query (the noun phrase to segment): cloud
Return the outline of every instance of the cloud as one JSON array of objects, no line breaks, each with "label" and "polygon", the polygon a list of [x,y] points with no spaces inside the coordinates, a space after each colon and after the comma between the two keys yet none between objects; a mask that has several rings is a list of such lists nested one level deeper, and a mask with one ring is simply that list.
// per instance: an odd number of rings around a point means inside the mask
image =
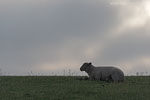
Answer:
[{"label": "cloud", "polygon": [[[148,46],[149,40],[149,17],[147,17],[147,13],[145,14],[144,3],[141,4],[141,1],[134,1],[127,0],[122,3],[115,1],[115,6],[111,0],[106,1],[102,0],[102,1],[95,0],[93,1],[89,0],[83,1],[77,0],[73,1],[67,0],[22,0],[23,1],[17,0],[12,1],[6,0],[2,0],[0,3],[1,4],[0,9],[0,22],[0,45],[1,49],[0,54],[0,60],[1,68],[7,72],[20,73],[24,73],[31,70],[39,72],[50,72],[59,70],[68,69],[77,70],[83,62],[87,61],[91,61],[98,65],[104,64],[119,65],[127,65],[126,68],[121,67],[128,72],[131,67],[128,67],[131,60],[136,60],[133,62],[137,63],[136,58],[140,59],[140,57],[147,57],[150,48]],[[136,63],[131,65],[137,65]]]}]

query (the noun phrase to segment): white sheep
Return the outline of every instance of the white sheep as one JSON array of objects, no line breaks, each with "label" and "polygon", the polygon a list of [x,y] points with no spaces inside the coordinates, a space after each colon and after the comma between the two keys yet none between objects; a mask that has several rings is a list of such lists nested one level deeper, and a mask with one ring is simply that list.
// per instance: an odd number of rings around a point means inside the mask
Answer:
[{"label": "white sheep", "polygon": [[104,66],[96,67],[91,64],[93,63],[85,63],[81,66],[80,70],[83,71],[84,71],[89,75],[89,79],[92,80],[99,80],[106,81],[119,82],[123,82],[124,80],[124,73],[119,69],[115,67],[111,66]]}]

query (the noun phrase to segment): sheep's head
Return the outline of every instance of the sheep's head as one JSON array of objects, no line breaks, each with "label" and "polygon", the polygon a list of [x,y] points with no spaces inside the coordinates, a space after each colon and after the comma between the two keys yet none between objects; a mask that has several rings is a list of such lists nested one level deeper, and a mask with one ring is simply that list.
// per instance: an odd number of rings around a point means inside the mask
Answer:
[{"label": "sheep's head", "polygon": [[89,67],[93,64],[91,62],[89,63],[85,63],[81,66],[80,71],[85,71],[89,69]]}]

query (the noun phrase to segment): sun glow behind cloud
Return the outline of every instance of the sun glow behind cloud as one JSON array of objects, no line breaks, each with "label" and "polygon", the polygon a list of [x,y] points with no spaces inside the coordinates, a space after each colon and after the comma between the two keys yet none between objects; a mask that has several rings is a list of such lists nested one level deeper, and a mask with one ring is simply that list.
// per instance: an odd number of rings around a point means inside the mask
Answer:
[{"label": "sun glow behind cloud", "polygon": [[[142,0],[139,2],[133,1],[133,2],[130,0],[123,0],[125,1],[119,0],[115,0],[110,2],[110,6],[116,6],[120,9],[119,11],[119,15],[118,13],[119,19],[117,20],[120,20],[118,24],[119,25],[117,25],[113,27],[109,30],[108,35],[105,36],[103,41],[105,45],[105,46],[103,44],[104,48],[106,46],[109,45],[108,40],[112,40],[112,41],[125,35],[126,34],[130,35],[131,34],[135,34],[133,33],[127,32],[125,31],[131,30],[135,30],[137,29],[146,27],[146,26],[149,22],[150,18],[149,14],[150,8],[150,2],[149,2],[146,0]],[[145,36],[145,33],[141,33],[144,34]],[[141,34],[140,32],[139,34]],[[137,34],[138,36],[138,33]]]},{"label": "sun glow behind cloud", "polygon": [[144,2],[144,7],[149,18],[150,16],[150,0],[149,2],[148,0]]},{"label": "sun glow behind cloud", "polygon": [[113,3],[109,3],[113,6],[119,6],[120,8],[120,15],[118,16],[123,17],[124,17],[122,21],[121,23],[120,21],[119,27],[118,25],[116,29],[114,29],[115,31],[114,33],[117,35],[115,36],[123,34],[123,31],[130,29],[142,27],[144,27],[149,19],[150,15],[149,17],[150,13],[150,2],[149,2],[146,0],[141,0],[141,2],[131,2],[130,0],[126,0],[124,1],[120,1]]}]

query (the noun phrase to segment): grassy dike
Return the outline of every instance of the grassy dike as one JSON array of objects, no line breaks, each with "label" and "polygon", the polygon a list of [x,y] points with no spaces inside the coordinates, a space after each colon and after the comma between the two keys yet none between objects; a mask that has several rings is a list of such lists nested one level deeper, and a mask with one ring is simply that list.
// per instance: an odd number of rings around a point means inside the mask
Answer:
[{"label": "grassy dike", "polygon": [[81,77],[77,77],[57,76],[1,76],[0,79],[0,100],[150,100],[150,77],[146,76],[129,76],[125,78],[125,82],[121,83],[110,83],[98,81],[80,80]]}]

